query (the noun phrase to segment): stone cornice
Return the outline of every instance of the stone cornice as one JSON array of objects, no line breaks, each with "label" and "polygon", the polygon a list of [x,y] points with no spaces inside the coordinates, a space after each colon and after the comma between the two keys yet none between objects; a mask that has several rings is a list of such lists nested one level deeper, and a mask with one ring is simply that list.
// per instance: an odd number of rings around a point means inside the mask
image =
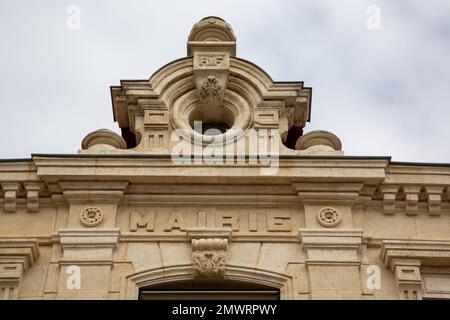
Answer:
[{"label": "stone cornice", "polygon": [[37,181],[36,168],[34,162],[30,159],[31,160],[17,159],[0,159],[0,182],[6,182],[29,181]]},{"label": "stone cornice", "polygon": [[332,248],[353,248],[357,249],[361,246],[362,240],[362,230],[354,229],[342,229],[306,228],[300,228],[299,231],[299,236],[304,246],[314,248],[318,247],[323,248],[329,247]]},{"label": "stone cornice", "polygon": [[[351,181],[370,181],[374,183],[382,181],[385,175],[386,160],[374,159],[325,159],[321,158],[317,159],[312,158],[280,159],[278,172],[274,175],[266,176],[261,176],[261,166],[245,164],[203,165],[174,165],[170,157],[165,158],[145,157],[73,157],[42,157],[34,156],[34,160],[36,164],[39,176],[45,181],[56,181],[64,177],[71,180],[85,180],[94,177],[98,179],[109,179],[113,174],[116,178],[135,182],[161,178],[167,183],[178,181],[183,177],[189,177],[189,181],[205,179],[213,183],[215,179],[225,182],[228,177],[236,182],[243,178],[257,181],[266,180],[272,183],[285,183],[312,180],[324,180],[335,179]],[[343,167],[346,170],[338,170]]]},{"label": "stone cornice", "polygon": [[337,229],[314,228],[301,228],[299,231],[299,236],[307,255],[306,264],[310,266],[315,265],[335,265],[358,266],[360,265],[360,251],[362,243],[362,230],[356,229]]},{"label": "stone cornice", "polygon": [[51,239],[55,242],[59,242],[63,248],[66,247],[87,247],[91,246],[95,247],[102,246],[111,247],[115,247],[118,242],[120,234],[119,228],[95,228],[91,229],[81,228],[69,228],[67,229],[60,229]]},{"label": "stone cornice", "polygon": [[38,243],[36,239],[18,238],[0,238],[0,261],[9,262],[16,262],[22,263],[25,270],[32,265],[39,255],[39,248]]},{"label": "stone cornice", "polygon": [[70,202],[81,201],[85,201],[86,198],[99,201],[106,201],[115,203],[120,202],[123,196],[124,192],[128,185],[128,181],[106,181],[102,182],[92,181],[62,181],[58,183],[65,198]]},{"label": "stone cornice", "polygon": [[[349,156],[335,157],[331,156],[327,157],[321,156],[293,156],[280,156],[280,164],[289,163],[289,166],[302,167],[335,167],[376,168],[386,168],[386,183],[404,184],[417,182],[416,178],[425,179],[424,183],[436,185],[450,185],[450,164],[418,163],[391,163],[389,157],[355,157]],[[98,166],[111,166],[113,163],[130,165],[130,162],[134,162],[133,166],[141,167],[143,161],[148,165],[160,166],[170,160],[170,154],[137,154],[130,151],[121,150],[120,153],[108,154],[95,154],[85,155],[75,154],[55,155],[35,154],[32,160],[22,159],[1,159],[0,164],[0,181],[4,182],[31,181],[39,181],[36,164],[40,167],[55,167],[55,169],[62,166],[73,167],[77,167],[83,165],[93,166],[99,161]],[[70,172],[60,173],[67,176],[71,173]]]},{"label": "stone cornice", "polygon": [[423,266],[450,266],[450,241],[413,240],[383,240],[381,248],[381,257],[387,267],[391,269],[392,261],[396,259],[406,259],[419,260]]},{"label": "stone cornice", "polygon": [[298,198],[304,203],[323,203],[323,201],[327,201],[329,203],[339,203],[351,205],[358,197],[364,185],[363,183],[356,183],[351,181],[349,182],[342,181],[340,182],[322,182],[324,183],[317,182],[313,183],[309,182],[297,183],[293,183],[292,186],[298,194]]}]

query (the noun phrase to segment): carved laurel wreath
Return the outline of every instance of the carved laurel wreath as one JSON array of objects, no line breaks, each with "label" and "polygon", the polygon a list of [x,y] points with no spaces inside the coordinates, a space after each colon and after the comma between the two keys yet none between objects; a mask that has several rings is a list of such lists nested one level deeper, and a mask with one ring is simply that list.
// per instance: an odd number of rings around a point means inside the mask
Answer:
[{"label": "carved laurel wreath", "polygon": [[205,253],[196,255],[193,258],[193,267],[194,273],[196,277],[209,278],[218,278],[223,277],[225,269],[225,260],[222,254],[216,254],[209,252]]},{"label": "carved laurel wreath", "polygon": [[325,207],[327,208],[322,208],[318,213],[317,218],[320,224],[326,227],[333,227],[337,225],[340,222],[341,218],[339,213],[336,209],[329,207]]},{"label": "carved laurel wreath", "polygon": [[82,224],[88,227],[94,227],[98,225],[102,222],[104,216],[102,211],[98,208],[94,207],[90,207],[83,210],[80,217]]}]

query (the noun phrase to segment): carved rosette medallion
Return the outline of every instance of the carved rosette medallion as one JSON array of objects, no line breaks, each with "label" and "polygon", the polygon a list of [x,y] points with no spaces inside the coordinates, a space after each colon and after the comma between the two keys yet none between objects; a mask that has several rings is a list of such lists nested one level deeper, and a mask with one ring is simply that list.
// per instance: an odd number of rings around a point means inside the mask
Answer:
[{"label": "carved rosette medallion", "polygon": [[318,221],[322,226],[329,227],[333,227],[340,223],[341,218],[339,213],[336,209],[329,207],[325,207],[327,208],[323,208],[318,212],[317,217]]},{"label": "carved rosette medallion", "polygon": [[206,252],[196,253],[193,257],[193,269],[195,277],[200,278],[223,278],[225,270],[225,258],[223,254],[218,253]]},{"label": "carved rosette medallion", "polygon": [[100,224],[103,220],[104,216],[102,211],[98,208],[94,207],[90,207],[83,210],[80,216],[80,219],[83,225],[89,227],[94,227]]},{"label": "carved rosette medallion", "polygon": [[216,102],[222,99],[223,97],[223,91],[219,83],[219,82],[215,76],[208,76],[203,83],[200,89],[200,96],[203,102],[209,103]]}]

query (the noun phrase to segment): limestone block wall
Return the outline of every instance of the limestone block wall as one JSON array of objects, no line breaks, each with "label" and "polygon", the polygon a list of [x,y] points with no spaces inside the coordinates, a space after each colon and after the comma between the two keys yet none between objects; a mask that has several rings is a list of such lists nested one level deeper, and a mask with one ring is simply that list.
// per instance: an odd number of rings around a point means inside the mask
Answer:
[{"label": "limestone block wall", "polygon": [[[62,158],[48,156],[26,161],[0,162],[0,299],[138,299],[139,289],[187,280],[239,281],[280,289],[281,299],[450,299],[450,231],[448,187],[450,183],[450,170],[446,167],[415,167],[391,164],[384,160],[367,160],[371,165],[345,156],[339,161],[322,159],[298,160],[298,167],[282,163],[277,175],[264,178],[250,170],[229,174],[228,168],[221,168],[215,179],[208,179],[189,168],[171,172],[167,166],[164,177],[143,159],[96,159],[77,156]],[[215,176],[215,169],[211,168],[203,174]],[[75,283],[79,274],[80,284]]]}]

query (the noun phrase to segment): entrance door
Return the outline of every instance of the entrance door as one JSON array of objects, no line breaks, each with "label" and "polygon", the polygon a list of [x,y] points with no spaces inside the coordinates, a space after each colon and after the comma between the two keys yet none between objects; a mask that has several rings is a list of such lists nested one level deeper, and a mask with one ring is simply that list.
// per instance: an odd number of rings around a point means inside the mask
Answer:
[{"label": "entrance door", "polygon": [[240,282],[230,281],[216,282],[194,281],[185,281],[169,284],[146,288],[140,290],[140,299],[143,300],[279,300],[279,290],[264,286]]}]

